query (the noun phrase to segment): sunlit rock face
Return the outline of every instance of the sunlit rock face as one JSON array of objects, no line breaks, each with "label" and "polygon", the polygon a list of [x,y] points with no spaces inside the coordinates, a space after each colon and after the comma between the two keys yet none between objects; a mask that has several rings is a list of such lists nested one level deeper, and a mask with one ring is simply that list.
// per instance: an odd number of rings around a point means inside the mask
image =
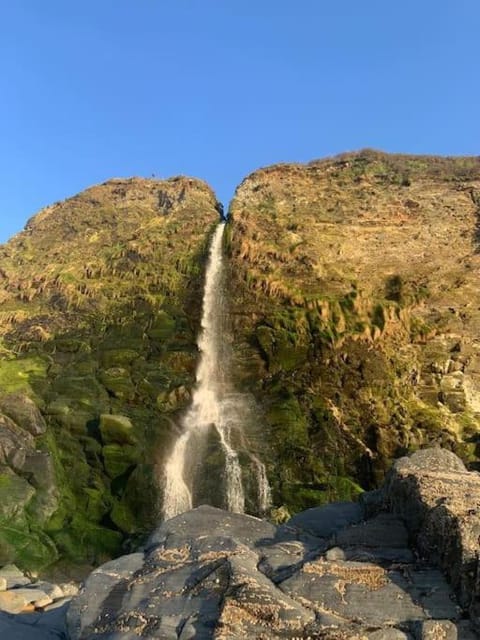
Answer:
[{"label": "sunlit rock face", "polygon": [[47,207],[29,221],[24,231],[0,247],[0,426],[2,453],[0,460],[0,490],[3,506],[0,512],[0,564],[13,561],[26,568],[43,567],[61,556],[78,563],[94,563],[119,552],[125,536],[149,531],[161,511],[157,486],[157,469],[176,436],[174,419],[189,402],[197,358],[196,336],[199,329],[205,258],[209,241],[220,216],[215,196],[205,182],[185,177],[164,180],[116,179],[91,188],[63,202]]},{"label": "sunlit rock face", "polygon": [[232,219],[230,238],[232,313],[237,341],[237,378],[261,400],[264,416],[265,440],[270,448],[275,500],[294,511],[329,499],[354,497],[360,486],[371,487],[378,483],[392,458],[430,443],[439,443],[454,450],[475,469],[477,462],[480,398],[480,296],[478,285],[480,258],[480,160],[476,158],[449,158],[391,155],[369,150],[310,163],[278,165],[261,169],[248,176],[238,188],[229,211]]}]

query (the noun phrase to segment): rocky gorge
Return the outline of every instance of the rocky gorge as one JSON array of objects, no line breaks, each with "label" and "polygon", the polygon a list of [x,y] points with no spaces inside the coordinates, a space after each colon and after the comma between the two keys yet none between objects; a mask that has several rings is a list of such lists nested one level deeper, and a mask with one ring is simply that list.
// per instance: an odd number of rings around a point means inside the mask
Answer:
[{"label": "rocky gorge", "polygon": [[[0,247],[0,566],[16,566],[30,576],[66,570],[84,578],[102,563],[120,557],[92,573],[79,600],[90,614],[70,607],[70,633],[79,637],[231,637],[264,637],[323,637],[422,638],[472,634],[469,620],[476,617],[475,515],[480,423],[479,292],[480,160],[396,155],[366,150],[305,164],[277,165],[253,172],[236,189],[222,241],[221,312],[222,359],[228,364],[229,408],[234,405],[240,427],[222,448],[218,428],[205,435],[194,471],[193,510],[160,524],[164,499],[165,465],[194,394],[205,274],[210,242],[223,211],[212,190],[203,181],[183,176],[166,180],[114,179],[41,211],[28,222],[25,230]],[[243,509],[251,516],[225,513],[225,467],[233,453]],[[144,606],[158,610],[151,620],[135,608],[146,596],[139,583],[164,596]],[[384,608],[375,619],[354,606],[374,599],[376,590]],[[269,614],[240,603],[261,601],[260,592],[273,604]],[[436,604],[418,595],[427,583],[444,598]],[[389,599],[409,602],[404,612],[388,608]],[[64,618],[56,614],[60,627],[47,633],[66,634]],[[355,566],[370,557],[381,569]],[[253,591],[236,601],[244,586],[242,575]],[[366,575],[379,584],[364,592]],[[103,605],[96,588],[109,595]],[[434,445],[436,454],[421,453]]]}]

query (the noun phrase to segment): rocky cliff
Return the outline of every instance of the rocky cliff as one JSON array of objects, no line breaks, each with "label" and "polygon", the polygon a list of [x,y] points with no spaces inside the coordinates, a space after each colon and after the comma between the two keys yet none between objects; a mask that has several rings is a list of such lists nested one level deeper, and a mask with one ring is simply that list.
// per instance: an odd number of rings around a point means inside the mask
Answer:
[{"label": "rocky cliff", "polygon": [[188,402],[188,389],[192,386],[197,355],[195,340],[198,329],[206,250],[211,232],[218,219],[217,202],[209,186],[198,180],[181,177],[162,181],[139,179],[111,180],[42,211],[29,221],[25,229],[0,249],[0,565],[13,560],[27,568],[41,567],[62,556],[79,563],[95,563],[120,551],[122,539],[150,529],[157,515],[158,493],[155,482],[155,465],[161,465],[163,452],[176,434],[170,418]]},{"label": "rocky cliff", "polygon": [[436,442],[457,452],[472,468],[477,468],[480,406],[480,297],[478,286],[480,259],[480,160],[476,158],[446,158],[394,155],[364,151],[301,165],[277,165],[254,172],[238,188],[229,210],[232,219],[228,244],[238,383],[254,393],[263,411],[264,454],[270,457],[270,473],[276,502],[294,511],[334,499],[351,499],[362,489],[376,487],[394,457]]},{"label": "rocky cliff", "polygon": [[[480,159],[389,155],[368,150],[301,165],[279,165],[256,171],[239,186],[231,205],[225,240],[231,326],[224,337],[233,350],[232,378],[250,408],[242,446],[266,462],[278,521],[300,510],[335,500],[356,499],[364,489],[377,488],[394,458],[435,443],[456,452],[472,470],[479,466],[480,366],[479,349]],[[112,180],[39,212],[0,252],[0,565],[13,560],[26,568],[47,565],[59,557],[91,564],[118,553],[127,536],[132,541],[155,526],[161,493],[157,487],[164,456],[178,432],[176,418],[189,402],[198,353],[196,347],[207,243],[221,211],[210,188],[199,180],[182,177],[168,180]],[[214,440],[209,445],[204,475],[209,491],[223,467]],[[246,493],[252,493],[249,460],[239,450]]]}]

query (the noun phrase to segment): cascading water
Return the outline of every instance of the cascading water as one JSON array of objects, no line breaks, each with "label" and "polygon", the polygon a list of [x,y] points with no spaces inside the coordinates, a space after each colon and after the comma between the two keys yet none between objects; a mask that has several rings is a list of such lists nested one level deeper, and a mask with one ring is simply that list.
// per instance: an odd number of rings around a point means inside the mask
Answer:
[{"label": "cascading water", "polygon": [[[225,503],[228,510],[235,512],[243,512],[245,507],[245,496],[242,481],[242,472],[237,452],[233,445],[234,433],[241,430],[241,418],[238,403],[232,400],[232,394],[228,392],[224,363],[223,323],[224,309],[222,290],[222,271],[223,267],[222,240],[225,223],[221,223],[216,230],[211,243],[206,273],[201,328],[198,344],[201,355],[197,371],[197,383],[190,408],[182,420],[182,432],[176,442],[164,468],[165,483],[164,487],[163,516],[166,520],[193,507],[192,486],[198,453],[202,451],[202,446],[212,428],[216,430],[224,458]],[[264,466],[256,456],[251,456],[258,479],[259,509],[267,510],[270,494]]]}]

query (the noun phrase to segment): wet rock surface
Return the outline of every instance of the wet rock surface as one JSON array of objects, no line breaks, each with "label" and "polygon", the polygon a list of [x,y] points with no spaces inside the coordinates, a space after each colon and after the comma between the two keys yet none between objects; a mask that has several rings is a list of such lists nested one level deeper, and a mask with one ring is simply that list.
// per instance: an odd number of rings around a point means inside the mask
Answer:
[{"label": "wet rock surface", "polygon": [[397,462],[379,493],[367,497],[359,504],[339,503],[301,513],[279,527],[247,515],[233,514],[208,506],[199,507],[162,524],[151,536],[143,550],[98,567],[89,577],[79,596],[72,601],[67,617],[70,636],[73,640],[132,640],[136,638],[188,639],[193,638],[304,638],[364,640],[472,640],[478,636],[476,574],[469,576],[473,565],[467,560],[476,553],[468,537],[457,536],[458,527],[444,532],[443,541],[438,538],[436,509],[439,503],[450,524],[461,520],[464,532],[475,528],[475,514],[462,511],[465,501],[474,506],[480,496],[480,476],[466,471],[460,461],[448,452],[436,448]]}]

